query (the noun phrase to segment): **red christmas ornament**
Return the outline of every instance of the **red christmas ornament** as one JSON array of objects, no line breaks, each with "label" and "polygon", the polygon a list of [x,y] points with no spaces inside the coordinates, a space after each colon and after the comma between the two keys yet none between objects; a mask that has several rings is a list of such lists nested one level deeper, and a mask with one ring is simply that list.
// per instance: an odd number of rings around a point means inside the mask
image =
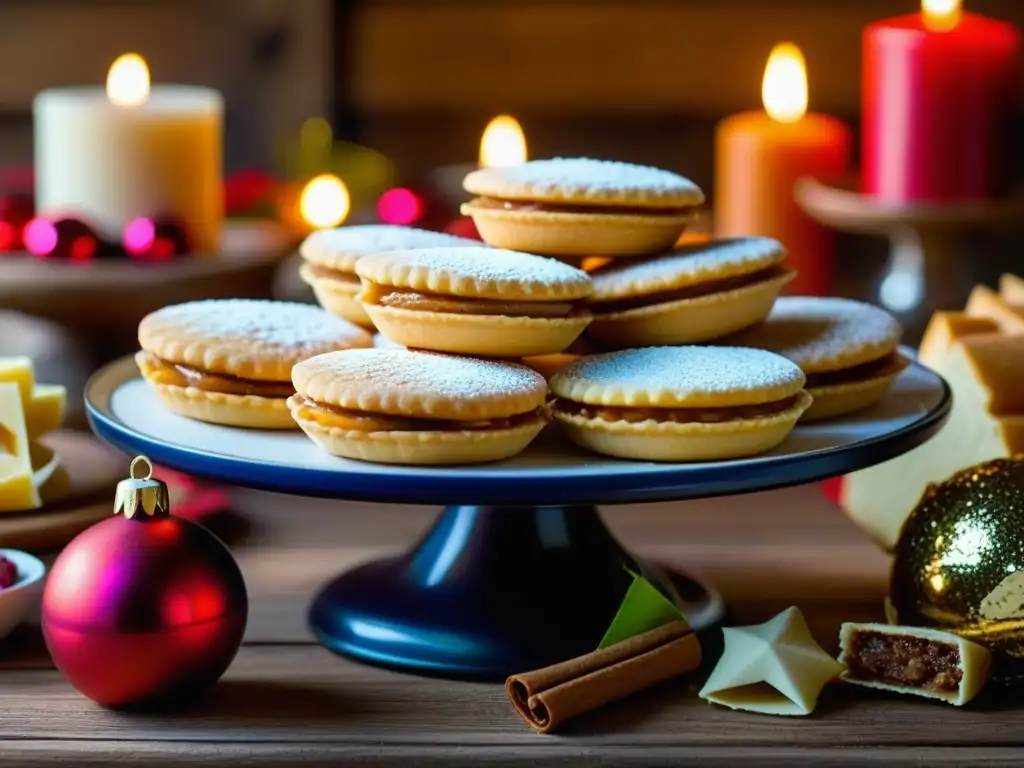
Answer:
[{"label": "red christmas ornament", "polygon": [[[144,456],[132,461],[131,478],[118,484],[114,516],[84,531],[63,550],[51,569],[43,595],[42,627],[46,645],[58,669],[81,693],[100,704],[112,708],[148,708],[181,704],[197,696],[218,680],[233,659],[241,643],[247,617],[247,593],[240,570],[225,545],[205,527],[170,514],[167,485],[150,477],[152,467]],[[141,478],[135,472],[141,467],[147,471]]]},{"label": "red christmas ornament", "polygon": [[26,250],[41,258],[67,260],[74,262],[87,262],[95,257],[105,255],[101,242],[89,226],[79,220],[67,218],[52,220],[44,218],[33,218],[23,229],[22,236]]},{"label": "red christmas ornament", "polygon": [[22,232],[27,223],[31,220],[34,214],[34,205],[32,200],[28,195],[14,194],[0,196],[0,251],[19,251],[24,247],[22,239]]},{"label": "red christmas ornament", "polygon": [[174,219],[167,217],[135,218],[125,227],[122,238],[122,247],[134,260],[142,262],[167,261],[191,251],[190,243],[184,226]]}]

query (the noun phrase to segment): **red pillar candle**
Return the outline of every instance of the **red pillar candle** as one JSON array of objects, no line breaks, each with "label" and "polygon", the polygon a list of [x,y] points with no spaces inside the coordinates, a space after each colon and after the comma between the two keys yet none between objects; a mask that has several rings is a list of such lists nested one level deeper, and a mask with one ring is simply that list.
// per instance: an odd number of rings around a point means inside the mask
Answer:
[{"label": "red pillar candle", "polygon": [[948,202],[983,199],[999,192],[1002,179],[999,172],[1012,90],[1013,75],[1020,49],[1020,34],[1012,24],[960,11],[960,0],[922,0],[922,12],[872,23],[863,32],[863,106],[862,155],[864,191],[892,203],[920,201]]},{"label": "red pillar candle", "polygon": [[798,275],[787,287],[787,293],[828,295],[834,258],[831,234],[808,217],[794,201],[794,183],[803,176],[838,177],[847,174],[852,141],[848,126],[832,116],[806,112],[808,99],[806,71],[801,51],[792,44],[780,44],[773,50],[766,67],[762,90],[764,109],[732,115],[721,122],[716,130],[714,223],[716,234],[723,236],[763,235],[780,240],[790,253],[786,264],[798,270]]}]

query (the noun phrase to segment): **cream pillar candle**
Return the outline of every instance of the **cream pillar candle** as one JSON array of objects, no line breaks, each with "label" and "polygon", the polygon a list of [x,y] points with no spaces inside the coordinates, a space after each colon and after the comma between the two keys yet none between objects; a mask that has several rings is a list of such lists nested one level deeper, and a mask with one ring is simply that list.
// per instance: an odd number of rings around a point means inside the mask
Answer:
[{"label": "cream pillar candle", "polygon": [[222,96],[209,88],[160,84],[149,89],[148,71],[140,57],[122,56],[111,68],[106,87],[72,87],[47,90],[38,94],[33,105],[35,148],[36,207],[39,216],[78,218],[92,227],[104,239],[119,243],[126,224],[138,217],[171,216],[186,228],[196,253],[211,253],[219,247],[223,215],[222,168]]}]

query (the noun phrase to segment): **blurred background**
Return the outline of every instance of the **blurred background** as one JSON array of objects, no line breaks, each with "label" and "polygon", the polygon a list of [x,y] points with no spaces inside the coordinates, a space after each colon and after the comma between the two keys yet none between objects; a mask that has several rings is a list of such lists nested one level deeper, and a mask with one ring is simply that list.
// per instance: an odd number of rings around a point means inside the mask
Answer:
[{"label": "blurred background", "polygon": [[[862,31],[871,21],[920,10],[918,0],[578,0],[572,4],[522,0],[264,0],[3,0],[0,4],[0,163],[9,179],[30,168],[33,157],[32,99],[43,88],[76,84],[100,85],[113,59],[129,50],[145,56],[155,82],[206,85],[224,94],[224,175],[243,189],[261,174],[302,184],[315,171],[296,148],[329,125],[338,142],[325,166],[374,179],[352,188],[345,223],[387,220],[438,229],[457,226],[460,177],[479,160],[484,129],[496,115],[511,115],[520,127],[529,158],[580,154],[650,164],[684,173],[703,187],[710,201],[704,228],[714,228],[716,126],[730,113],[761,109],[762,78],[771,49],[782,40],[798,44],[806,60],[810,110],[834,115],[852,130],[852,171],[858,167],[862,90]],[[1002,271],[1024,271],[1020,236],[1012,225],[967,227],[955,234],[956,269],[907,311],[908,342],[915,342],[934,304],[962,302],[975,282],[994,283]],[[877,301],[891,245],[884,236],[836,231],[829,293]],[[1018,84],[1007,127],[1002,168],[1011,186],[1024,177],[1024,101]],[[69,349],[86,358],[84,370],[129,344],[135,327],[127,321],[83,342],[81,330]],[[288,263],[243,284],[236,292],[308,298]],[[0,305],[77,328],[48,303],[43,289],[32,305],[21,287],[5,296],[0,285]],[[1024,4],[1018,0],[968,0],[967,9],[1024,26]],[[283,222],[285,238],[272,246],[286,256],[311,222],[293,221],[277,207],[259,214]],[[10,319],[0,326],[0,355],[24,344]],[[20,272],[8,278],[0,267],[0,280],[49,280],[57,273]],[[382,208],[379,197],[397,186],[412,193]]]}]

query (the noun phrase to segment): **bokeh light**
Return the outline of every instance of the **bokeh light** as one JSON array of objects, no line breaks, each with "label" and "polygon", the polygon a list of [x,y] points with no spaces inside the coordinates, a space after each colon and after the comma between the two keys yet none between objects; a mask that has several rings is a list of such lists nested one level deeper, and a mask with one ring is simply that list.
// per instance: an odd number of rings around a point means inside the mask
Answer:
[{"label": "bokeh light", "polygon": [[304,221],[313,228],[320,229],[338,226],[347,218],[351,203],[348,190],[340,178],[331,174],[322,174],[311,179],[305,186],[300,194],[299,211]]},{"label": "bokeh light", "polygon": [[147,218],[135,218],[125,227],[122,238],[122,245],[125,251],[132,255],[141,255],[147,253],[152,246],[156,237],[156,228],[154,222]]},{"label": "bokeh light", "polygon": [[37,256],[45,256],[51,254],[56,248],[58,241],[58,235],[56,227],[53,222],[42,218],[34,218],[24,228],[22,236],[26,249]]},{"label": "bokeh light", "polygon": [[423,200],[412,190],[405,188],[394,188],[382,194],[378,201],[378,214],[384,223],[395,225],[411,225],[422,217],[424,210]]}]

